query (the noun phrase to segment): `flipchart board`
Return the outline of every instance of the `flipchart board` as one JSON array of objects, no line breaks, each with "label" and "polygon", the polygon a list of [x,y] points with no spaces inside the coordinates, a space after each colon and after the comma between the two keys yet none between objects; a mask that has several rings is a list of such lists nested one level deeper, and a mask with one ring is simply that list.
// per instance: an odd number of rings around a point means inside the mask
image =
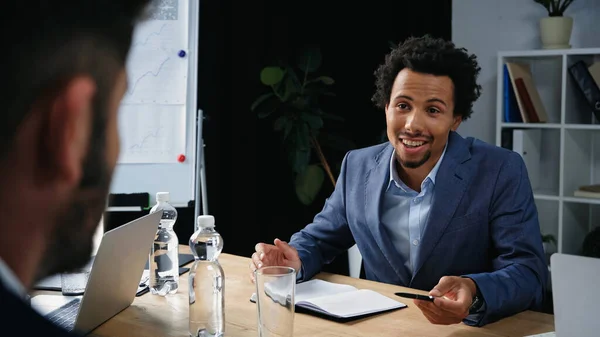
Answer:
[{"label": "flipchart board", "polygon": [[130,51],[127,62],[128,88],[121,103],[119,113],[120,155],[113,177],[110,194],[121,194],[149,193],[149,204],[154,205],[156,192],[170,192],[172,205],[185,208],[191,200],[195,200],[197,141],[198,134],[197,123],[197,82],[199,7],[199,0],[159,0],[152,3],[149,16],[135,28]]}]

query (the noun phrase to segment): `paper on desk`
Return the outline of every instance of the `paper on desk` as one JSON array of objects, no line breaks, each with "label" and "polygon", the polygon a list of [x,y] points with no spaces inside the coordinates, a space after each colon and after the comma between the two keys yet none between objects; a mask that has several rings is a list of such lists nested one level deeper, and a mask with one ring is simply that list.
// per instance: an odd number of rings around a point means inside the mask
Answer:
[{"label": "paper on desk", "polygon": [[186,136],[186,113],[184,105],[169,105],[136,104],[132,105],[122,105],[119,112],[119,129],[121,140],[121,147],[119,163],[177,163],[180,154],[185,154]]}]

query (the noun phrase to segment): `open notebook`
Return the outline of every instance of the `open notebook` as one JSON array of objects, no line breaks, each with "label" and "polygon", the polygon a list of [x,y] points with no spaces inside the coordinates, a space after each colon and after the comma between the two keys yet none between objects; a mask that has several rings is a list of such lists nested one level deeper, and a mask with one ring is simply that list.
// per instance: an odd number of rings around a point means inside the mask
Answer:
[{"label": "open notebook", "polygon": [[[405,304],[390,298],[372,290],[364,289],[358,289],[349,285],[333,283],[317,279],[313,279],[296,285],[295,296],[294,302],[297,308],[301,309],[305,309],[309,312],[320,314],[319,316],[330,319],[341,321],[346,321],[361,318],[379,313],[406,307]],[[277,284],[273,282],[265,285],[265,293],[273,300],[284,304],[289,299],[282,296],[282,292],[278,290]],[[256,294],[253,294],[251,301],[256,301]]]}]

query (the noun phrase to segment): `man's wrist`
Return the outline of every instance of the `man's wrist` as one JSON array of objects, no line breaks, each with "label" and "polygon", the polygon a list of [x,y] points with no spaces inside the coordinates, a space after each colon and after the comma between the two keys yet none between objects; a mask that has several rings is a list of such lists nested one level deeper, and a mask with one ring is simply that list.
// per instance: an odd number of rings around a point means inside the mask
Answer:
[{"label": "man's wrist", "polygon": [[474,297],[475,297],[477,293],[477,286],[474,280],[468,277],[464,277],[464,279],[470,292],[473,298]]},{"label": "man's wrist", "polygon": [[472,279],[468,277],[464,277],[465,280],[472,295],[472,302],[469,308],[469,313],[470,315],[474,314],[479,313],[484,305],[484,300],[475,281]]}]

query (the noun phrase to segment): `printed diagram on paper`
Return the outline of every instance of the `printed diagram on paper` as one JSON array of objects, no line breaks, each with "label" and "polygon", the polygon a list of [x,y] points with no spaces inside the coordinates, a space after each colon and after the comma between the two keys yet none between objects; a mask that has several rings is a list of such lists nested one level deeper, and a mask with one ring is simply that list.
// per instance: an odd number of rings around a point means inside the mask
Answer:
[{"label": "printed diagram on paper", "polygon": [[184,106],[178,105],[165,105],[157,107],[153,107],[146,105],[126,105],[121,107],[119,114],[120,136],[121,143],[119,163],[169,163],[176,162],[179,155],[185,153],[185,120],[186,115]]},{"label": "printed diagram on paper", "polygon": [[127,61],[127,70],[128,86],[121,103],[120,117],[121,155],[118,163],[176,163],[179,154],[185,154],[187,82],[188,72],[188,0],[161,0],[153,2],[149,18],[139,23],[135,28]]},{"label": "printed diagram on paper", "polygon": [[[123,104],[140,104],[147,103],[170,104],[184,104],[186,99],[188,59],[187,54],[188,45],[187,22],[187,1],[181,0],[161,0],[154,5],[149,19],[138,24],[133,35],[130,52],[127,60],[128,88],[123,100]],[[183,58],[179,54],[181,50],[187,52]]]}]

